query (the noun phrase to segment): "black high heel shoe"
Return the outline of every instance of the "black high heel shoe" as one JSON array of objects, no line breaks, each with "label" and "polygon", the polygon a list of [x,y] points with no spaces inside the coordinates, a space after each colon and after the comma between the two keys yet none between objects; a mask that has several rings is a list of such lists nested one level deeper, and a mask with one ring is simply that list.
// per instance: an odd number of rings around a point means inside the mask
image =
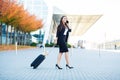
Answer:
[{"label": "black high heel shoe", "polygon": [[60,65],[56,64],[55,68],[56,66],[56,68],[61,70],[62,68],[58,66]]},{"label": "black high heel shoe", "polygon": [[67,64],[66,65],[66,69],[68,68],[71,69],[75,67],[72,67]]}]

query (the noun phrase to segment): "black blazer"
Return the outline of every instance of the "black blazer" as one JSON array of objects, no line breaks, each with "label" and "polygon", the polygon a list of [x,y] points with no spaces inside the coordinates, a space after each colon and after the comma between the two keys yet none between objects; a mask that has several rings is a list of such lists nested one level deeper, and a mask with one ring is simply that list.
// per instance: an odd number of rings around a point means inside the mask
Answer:
[{"label": "black blazer", "polygon": [[71,28],[70,30],[69,28],[67,33],[65,42],[68,42],[69,32],[71,32]]},{"label": "black blazer", "polygon": [[63,26],[61,30],[60,29],[59,31],[57,27],[57,31],[56,37],[58,38],[57,41],[57,45],[61,44],[65,44],[68,40],[69,34],[70,31],[71,33],[71,29],[68,28],[67,34],[65,36],[64,34],[65,28]]}]

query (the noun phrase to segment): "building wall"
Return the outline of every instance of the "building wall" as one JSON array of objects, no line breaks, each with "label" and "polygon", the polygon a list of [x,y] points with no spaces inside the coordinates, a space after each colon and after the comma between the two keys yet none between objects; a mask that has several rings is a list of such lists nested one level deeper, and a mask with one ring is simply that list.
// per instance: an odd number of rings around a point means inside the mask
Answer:
[{"label": "building wall", "polygon": [[[43,43],[44,44],[48,41],[49,41],[48,37],[49,39],[50,26],[52,17],[52,13],[53,13],[51,5],[47,3],[43,0],[19,0],[19,3],[23,4],[25,9],[29,12],[30,12],[30,14],[36,15],[38,19],[42,19],[44,25],[43,26],[42,31],[44,32],[44,36]],[[42,29],[36,31],[32,34],[39,34],[39,31]],[[35,38],[31,38],[33,39]],[[36,40],[32,40],[34,41]],[[37,42],[39,42],[38,40]]]}]

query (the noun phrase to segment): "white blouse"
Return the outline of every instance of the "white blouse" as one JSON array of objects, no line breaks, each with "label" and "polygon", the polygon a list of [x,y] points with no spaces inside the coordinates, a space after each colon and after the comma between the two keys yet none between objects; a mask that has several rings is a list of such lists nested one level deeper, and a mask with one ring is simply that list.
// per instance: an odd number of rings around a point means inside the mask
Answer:
[{"label": "white blouse", "polygon": [[64,35],[67,35],[68,28],[65,28]]}]

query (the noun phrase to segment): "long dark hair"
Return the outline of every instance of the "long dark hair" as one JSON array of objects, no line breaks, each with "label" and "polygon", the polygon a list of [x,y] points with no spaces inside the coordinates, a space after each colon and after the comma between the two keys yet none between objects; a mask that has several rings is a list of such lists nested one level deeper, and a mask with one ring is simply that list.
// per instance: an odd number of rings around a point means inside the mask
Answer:
[{"label": "long dark hair", "polygon": [[60,31],[61,31],[64,25],[62,21],[64,17],[65,17],[67,16],[62,16],[60,20],[60,24],[58,26],[57,30]]},{"label": "long dark hair", "polygon": [[67,20],[65,24],[68,29],[69,29],[69,25],[68,27],[69,21]]}]

